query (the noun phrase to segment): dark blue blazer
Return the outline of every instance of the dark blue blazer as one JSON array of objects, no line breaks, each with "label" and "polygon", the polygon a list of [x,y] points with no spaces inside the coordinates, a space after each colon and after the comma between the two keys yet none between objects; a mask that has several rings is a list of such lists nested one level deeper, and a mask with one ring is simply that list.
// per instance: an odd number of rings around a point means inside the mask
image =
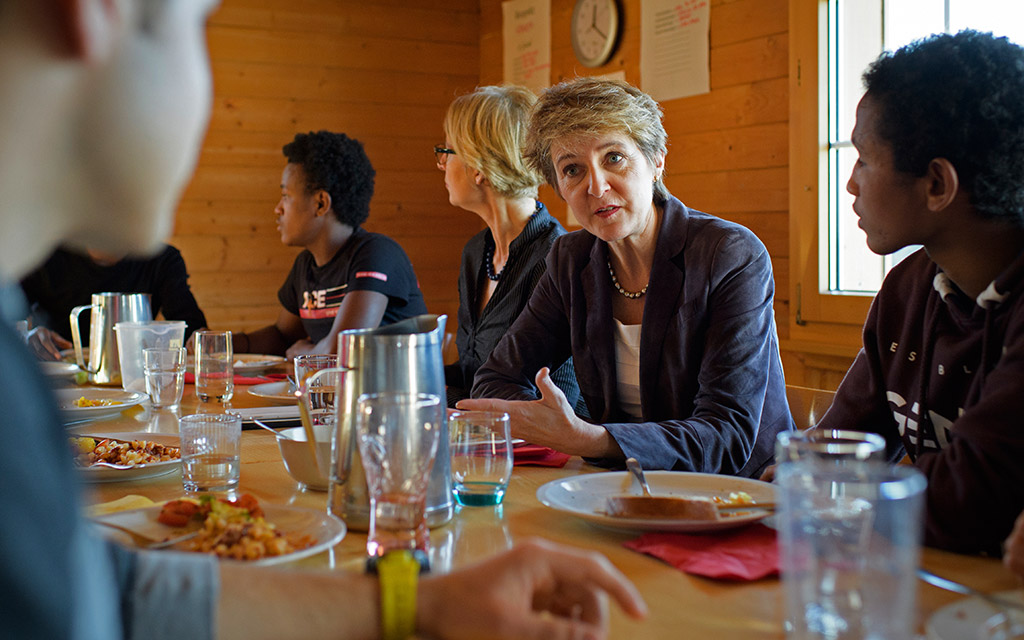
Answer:
[{"label": "dark blue blazer", "polygon": [[544,365],[554,369],[571,356],[579,385],[593,422],[604,425],[628,457],[636,457],[645,468],[721,473],[755,477],[772,461],[776,433],[792,428],[773,312],[774,282],[769,254],[758,238],[745,227],[690,209],[671,196],[664,208],[642,319],[640,358],[642,422],[635,422],[618,407],[612,303],[613,289],[607,269],[608,244],[583,230],[560,237],[549,252],[547,269],[523,312],[477,373],[471,396],[535,400],[534,374]]}]

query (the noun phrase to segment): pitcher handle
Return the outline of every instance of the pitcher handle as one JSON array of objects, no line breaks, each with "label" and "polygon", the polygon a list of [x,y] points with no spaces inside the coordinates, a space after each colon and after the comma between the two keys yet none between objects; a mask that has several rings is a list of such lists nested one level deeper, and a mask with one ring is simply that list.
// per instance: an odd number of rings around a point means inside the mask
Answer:
[{"label": "pitcher handle", "polygon": [[[70,325],[77,365],[82,370],[92,374],[98,373],[99,369],[90,369],[85,363],[83,353],[80,331],[80,326],[79,315],[85,310],[95,308],[92,304],[74,307],[69,315]],[[105,312],[102,306],[97,309],[99,310],[101,324]]]}]

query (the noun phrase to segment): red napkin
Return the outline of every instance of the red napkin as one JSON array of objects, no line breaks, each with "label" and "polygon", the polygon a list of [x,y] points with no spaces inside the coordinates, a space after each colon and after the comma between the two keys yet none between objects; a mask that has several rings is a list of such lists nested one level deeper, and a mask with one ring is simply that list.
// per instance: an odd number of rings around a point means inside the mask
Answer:
[{"label": "red napkin", "polygon": [[550,448],[537,445],[527,444],[523,444],[513,448],[515,466],[527,465],[553,467],[563,467],[568,461],[571,456],[568,454],[562,453]]},{"label": "red napkin", "polygon": [[640,538],[623,543],[625,547],[660,559],[685,572],[711,578],[742,581],[749,581],[779,575],[779,557],[775,531],[761,524],[754,524],[733,530],[708,534],[691,534],[655,532],[644,534]]},{"label": "red napkin", "polygon": [[[233,376],[234,383],[238,385],[252,385],[286,379],[287,374],[268,374],[264,376],[247,376],[237,375]],[[193,372],[185,372],[185,384],[195,384],[195,378]]]}]

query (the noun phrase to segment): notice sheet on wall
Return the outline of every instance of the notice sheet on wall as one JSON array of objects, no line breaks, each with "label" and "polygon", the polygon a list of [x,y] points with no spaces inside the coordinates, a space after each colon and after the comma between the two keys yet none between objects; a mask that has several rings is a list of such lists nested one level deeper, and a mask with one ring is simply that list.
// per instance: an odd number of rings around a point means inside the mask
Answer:
[{"label": "notice sheet on wall", "polygon": [[710,0],[644,0],[641,4],[641,58],[640,62],[642,89],[658,101],[663,101],[710,92],[709,65],[709,26]]},{"label": "notice sheet on wall", "polygon": [[505,82],[523,85],[538,93],[550,85],[551,51],[550,32],[550,0],[509,0],[502,3],[503,15],[503,76]]}]

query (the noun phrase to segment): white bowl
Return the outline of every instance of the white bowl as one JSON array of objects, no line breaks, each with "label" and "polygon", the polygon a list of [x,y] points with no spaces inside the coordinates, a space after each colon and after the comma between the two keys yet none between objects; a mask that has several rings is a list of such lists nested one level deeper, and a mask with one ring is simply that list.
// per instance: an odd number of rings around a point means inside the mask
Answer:
[{"label": "white bowl", "polygon": [[[328,433],[317,433],[316,450],[320,463],[319,467],[311,452],[307,442],[304,428],[300,427],[279,430],[285,436],[293,438],[291,441],[283,437],[276,438],[286,470],[297,481],[307,488],[322,491],[327,490],[329,482],[327,476],[321,473],[321,468],[325,471],[329,470],[331,458],[331,444]],[[320,441],[321,436],[326,439]]]}]

